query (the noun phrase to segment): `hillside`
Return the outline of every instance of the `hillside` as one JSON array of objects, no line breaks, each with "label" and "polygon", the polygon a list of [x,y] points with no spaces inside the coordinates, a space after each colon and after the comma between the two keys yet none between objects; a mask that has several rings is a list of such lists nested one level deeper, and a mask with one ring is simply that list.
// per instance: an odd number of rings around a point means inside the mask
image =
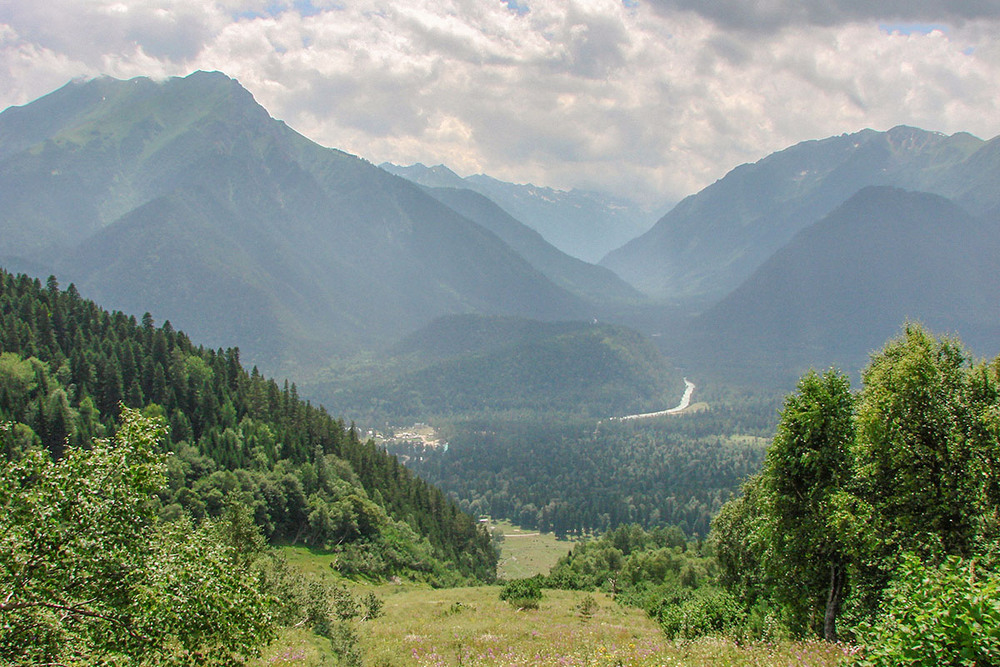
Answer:
[{"label": "hillside", "polygon": [[233,504],[246,508],[259,529],[272,543],[300,544],[337,554],[339,572],[380,578],[398,575],[441,583],[469,578],[492,579],[497,559],[487,535],[450,500],[344,424],[298,397],[296,385],[279,384],[241,366],[238,349],[199,348],[167,322],[157,328],[148,314],[140,322],[120,312],[110,313],[81,298],[74,286],[62,292],[53,279],[46,283],[0,271],[0,443],[4,460],[16,460],[31,451],[44,450],[56,458],[118,431],[121,406],[136,408],[169,428],[161,450],[168,455],[165,487],[158,492],[156,508],[162,518],[172,520],[189,514],[197,520],[218,518]]},{"label": "hillside", "polygon": [[712,303],[741,284],[776,251],[790,241],[795,234],[825,216],[864,187],[886,185],[935,193],[952,198],[973,214],[983,214],[1000,203],[996,182],[1000,169],[996,140],[985,142],[964,132],[947,136],[901,125],[886,132],[869,130],[799,144],[732,170],[722,179],[682,201],[646,233],[609,254],[600,262],[646,293],[673,302]]},{"label": "hillside", "polygon": [[501,181],[484,174],[460,177],[444,165],[429,167],[419,163],[407,167],[384,162],[380,167],[390,172],[427,187],[471,190],[489,198],[510,215],[536,231],[549,243],[568,255],[594,264],[608,252],[649,229],[655,218],[654,212],[633,202],[592,192],[577,190],[566,191],[529,184],[517,184]]},{"label": "hillside", "polygon": [[493,316],[457,315],[439,318],[393,347],[388,357],[347,379],[307,385],[310,393],[330,403],[348,407],[357,418],[379,423],[386,419],[401,421],[467,414],[499,414],[513,412],[589,415],[596,418],[641,410],[674,400],[684,388],[681,379],[650,341],[631,329],[613,325],[579,322],[545,322]]},{"label": "hillside", "polygon": [[429,196],[418,187],[353,156],[316,145],[269,116],[238,83],[221,74],[200,72],[158,83],[148,79],[76,81],[35,102],[0,113],[0,255],[20,266],[42,266],[108,307],[136,314],[153,310],[211,346],[239,344],[246,358],[270,370],[302,370],[338,354],[389,342],[445,313],[480,312],[550,319],[589,316],[579,299],[554,284],[494,235]]},{"label": "hillside", "polygon": [[592,303],[599,309],[614,304],[639,302],[644,297],[610,270],[575,258],[563,252],[544,240],[541,235],[512,217],[491,200],[473,190],[457,188],[426,188],[429,194],[457,212],[495,234],[536,269],[554,283],[579,297]]},{"label": "hillside", "polygon": [[693,323],[691,337],[692,354],[718,367],[782,367],[798,373],[804,367],[857,367],[908,318],[940,331],[960,332],[962,339],[981,354],[995,354],[1000,340],[1000,286],[995,270],[1000,251],[1000,238],[995,225],[982,222],[941,196],[884,187],[865,188],[820,221],[803,230],[748,278],[744,283]]}]

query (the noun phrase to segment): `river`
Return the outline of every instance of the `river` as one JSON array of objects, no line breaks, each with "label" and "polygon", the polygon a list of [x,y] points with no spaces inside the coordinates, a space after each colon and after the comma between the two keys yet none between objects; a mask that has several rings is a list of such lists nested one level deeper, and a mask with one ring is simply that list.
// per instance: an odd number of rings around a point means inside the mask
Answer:
[{"label": "river", "polygon": [[685,389],[680,402],[676,407],[660,411],[647,413],[636,414],[614,418],[616,420],[621,421],[650,418],[680,413],[689,407],[695,386],[696,385],[684,377]]}]

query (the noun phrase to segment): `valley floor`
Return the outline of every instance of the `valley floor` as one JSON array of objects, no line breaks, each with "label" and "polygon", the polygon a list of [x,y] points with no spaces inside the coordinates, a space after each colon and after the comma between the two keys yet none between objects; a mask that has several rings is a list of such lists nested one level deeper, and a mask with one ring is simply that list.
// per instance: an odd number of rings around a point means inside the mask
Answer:
[{"label": "valley floor", "polygon": [[526,578],[541,574],[547,574],[560,558],[573,548],[577,540],[571,539],[558,540],[554,534],[521,529],[508,521],[492,521],[489,526],[490,531],[503,536],[497,572],[498,577],[503,580]]}]

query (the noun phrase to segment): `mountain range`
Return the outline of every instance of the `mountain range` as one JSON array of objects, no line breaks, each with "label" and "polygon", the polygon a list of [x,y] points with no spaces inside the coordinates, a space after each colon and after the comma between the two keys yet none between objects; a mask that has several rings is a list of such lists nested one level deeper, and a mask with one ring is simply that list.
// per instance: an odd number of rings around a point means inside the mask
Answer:
[{"label": "mountain range", "polygon": [[[54,273],[103,305],[133,313],[153,312],[210,345],[239,344],[248,360],[272,371],[312,367],[334,354],[389,343],[447,313],[478,312],[543,319],[591,318],[591,303],[555,283],[487,229],[469,220],[405,179],[393,176],[360,158],[313,143],[273,118],[235,81],[222,74],[201,72],[160,82],[142,78],[125,81],[103,78],[71,84],[26,106],[7,109],[0,117],[0,252],[6,266]],[[622,293],[630,290],[607,270],[591,268]]]},{"label": "mountain range", "polygon": [[901,125],[886,132],[867,130],[816,141],[807,141],[768,156],[755,163],[739,166],[705,189],[683,200],[644,234],[608,254],[600,261],[645,293],[666,301],[710,305],[734,290],[798,232],[825,216],[866,186],[890,186],[938,194],[952,199],[973,215],[988,215],[1000,206],[1000,137],[987,142],[966,133],[946,135]]},{"label": "mountain range", "polygon": [[427,187],[471,190],[489,198],[514,218],[534,229],[549,243],[571,256],[593,263],[598,262],[604,255],[649,229],[656,219],[654,211],[633,201],[590,191],[574,189],[568,191],[528,184],[516,184],[502,181],[484,174],[476,174],[463,178],[444,165],[428,167],[420,163],[407,166],[401,166],[386,162],[380,165],[384,169]]},{"label": "mountain range", "polygon": [[[51,273],[105,307],[168,321],[210,347],[239,345],[245,361],[324,391],[316,397],[371,397],[376,389],[444,413],[459,410],[455,392],[483,391],[505,409],[518,410],[511,387],[522,382],[521,405],[544,405],[546,391],[568,408],[601,400],[619,406],[654,403],[676,377],[624,324],[656,336],[660,349],[691,372],[758,373],[763,369],[797,372],[805,365],[836,364],[852,368],[909,317],[966,338],[980,354],[995,354],[1000,345],[996,272],[1000,218],[1000,138],[985,141],[964,132],[948,135],[902,126],[883,132],[868,130],[799,144],[733,170],[720,180],[683,200],[644,234],[639,208],[601,195],[510,184],[484,176],[461,178],[445,167],[382,165],[316,144],[269,115],[239,83],[220,73],[199,72],[183,78],[75,81],[36,101],[0,112],[0,265],[42,277]],[[506,345],[436,357],[433,344],[399,348],[411,336],[450,339],[487,330]],[[373,362],[351,387],[324,386],[327,366],[344,370],[343,359]],[[523,357],[539,363],[513,383],[463,377],[517,367]],[[608,247],[613,234],[634,237],[593,264],[578,258]],[[581,246],[573,249],[549,238],[555,219]],[[552,333],[538,322],[573,322],[568,330]],[[667,380],[652,383],[637,358]],[[565,379],[559,387],[547,385],[549,377]],[[587,376],[586,363],[604,370]]]}]

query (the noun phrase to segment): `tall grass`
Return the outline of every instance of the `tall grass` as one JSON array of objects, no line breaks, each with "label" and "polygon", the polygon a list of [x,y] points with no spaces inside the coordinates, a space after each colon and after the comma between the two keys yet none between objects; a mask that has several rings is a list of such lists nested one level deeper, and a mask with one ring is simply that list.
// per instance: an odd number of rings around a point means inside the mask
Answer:
[{"label": "tall grass", "polygon": [[[739,646],[730,640],[709,638],[690,642],[669,642],[657,626],[639,610],[621,607],[604,594],[546,590],[538,610],[517,610],[499,600],[499,586],[438,590],[398,586],[379,589],[385,600],[385,615],[362,628],[361,640],[366,666],[375,667],[478,665],[486,666],[545,665],[602,667],[679,665],[832,666],[842,662],[848,650],[841,646],[819,642],[763,643]],[[583,601],[588,594],[598,603],[596,609],[584,614]]]}]

